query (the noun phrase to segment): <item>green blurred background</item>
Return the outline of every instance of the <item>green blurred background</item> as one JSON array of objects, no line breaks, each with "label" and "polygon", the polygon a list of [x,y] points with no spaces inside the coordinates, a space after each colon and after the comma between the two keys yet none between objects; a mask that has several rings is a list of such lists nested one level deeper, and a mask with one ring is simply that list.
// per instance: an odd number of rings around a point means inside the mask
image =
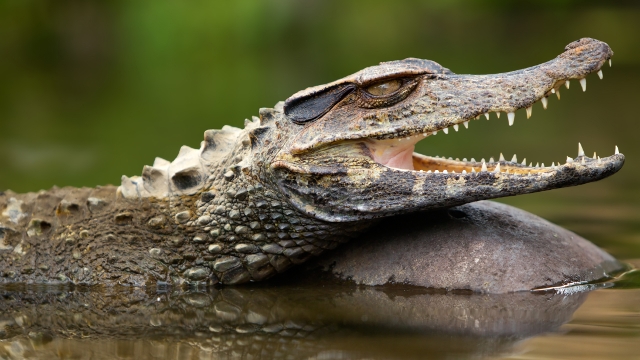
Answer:
[{"label": "green blurred background", "polygon": [[306,87],[326,83],[378,62],[413,57],[432,59],[458,73],[492,73],[510,71],[547,61],[561,53],[565,45],[584,36],[608,42],[615,52],[612,70],[605,66],[603,82],[594,75],[588,76],[588,92],[582,93],[577,82],[562,92],[562,100],[550,99],[549,110],[543,111],[540,103],[534,106],[532,119],[527,120],[524,111],[517,112],[515,125],[508,128],[506,116],[470,123],[470,129],[431,138],[419,145],[418,151],[434,155],[479,158],[517,153],[519,158],[548,164],[576,155],[579,140],[588,154],[611,155],[616,144],[628,158],[624,169],[610,179],[580,187],[504,200],[539,214],[592,238],[621,257],[640,257],[640,229],[637,182],[639,157],[637,110],[640,103],[640,2],[547,0],[527,1],[450,1],[327,0],[173,1],[0,0],[0,188],[23,192],[49,188],[53,185],[92,186],[119,182],[121,174],[136,175],[157,156],[173,160],[181,145],[199,146],[204,130],[229,125],[242,126],[244,119]]}]

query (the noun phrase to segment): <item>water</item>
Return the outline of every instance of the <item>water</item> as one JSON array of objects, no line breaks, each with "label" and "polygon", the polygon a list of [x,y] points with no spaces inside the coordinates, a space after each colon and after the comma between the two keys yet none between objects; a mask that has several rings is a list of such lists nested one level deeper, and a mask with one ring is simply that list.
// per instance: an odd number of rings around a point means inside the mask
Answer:
[{"label": "water", "polygon": [[[219,2],[140,2],[61,1],[56,2],[0,1],[0,54],[0,101],[0,190],[35,191],[55,185],[90,186],[119,182],[121,174],[136,175],[157,156],[173,159],[182,145],[198,146],[204,130],[228,124],[238,126],[261,107],[270,106],[301,89],[331,81],[378,62],[413,57],[432,59],[458,73],[497,73],[535,65],[557,56],[569,42],[587,36],[608,42],[615,53],[612,68],[604,67],[604,81],[590,75],[586,94],[574,82],[569,90],[562,90],[562,100],[549,99],[549,111],[535,104],[531,120],[519,110],[514,127],[508,127],[506,117],[471,122],[469,130],[432,137],[417,146],[420,153],[465,158],[512,157],[550,164],[576,155],[579,140],[588,154],[611,155],[616,144],[628,159],[621,173],[595,184],[500,200],[532,212],[585,237],[623,261],[640,266],[640,177],[637,109],[640,57],[640,8],[632,2],[558,1],[360,1],[296,0]],[[640,353],[640,275],[632,271],[616,281],[562,293],[489,295],[431,293],[409,288],[361,288],[303,283],[179,292],[138,289],[102,290],[33,287],[0,289],[0,358],[82,359],[353,358],[581,358],[637,358]]]},{"label": "water", "polygon": [[1,290],[0,341],[0,359],[169,359],[284,358],[343,359],[360,358],[377,359],[432,358],[634,358],[640,349],[640,272],[632,271],[613,282],[569,288],[556,292],[491,295],[444,293],[405,287],[360,288],[346,285],[282,284],[276,287],[249,287],[179,291],[154,291],[137,288],[96,290],[47,287],[6,287]]}]

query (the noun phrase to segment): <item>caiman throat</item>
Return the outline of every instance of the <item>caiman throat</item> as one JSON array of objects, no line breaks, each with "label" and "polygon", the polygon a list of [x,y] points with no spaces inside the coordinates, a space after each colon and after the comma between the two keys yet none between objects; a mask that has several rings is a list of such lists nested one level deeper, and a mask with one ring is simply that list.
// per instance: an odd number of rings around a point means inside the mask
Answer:
[{"label": "caiman throat", "polygon": [[570,43],[556,59],[526,69],[494,75],[458,75],[432,61],[411,58],[370,67],[332,83],[303,90],[272,108],[260,108],[260,116],[246,121],[244,129],[229,127],[207,131],[199,149],[183,147],[173,162],[157,158],[152,166],[145,166],[141,176],[123,177],[120,187],[58,188],[29,194],[0,193],[0,282],[151,285],[156,284],[237,284],[269,278],[345,242],[370,226],[377,219],[410,212],[454,206],[479,200],[524,194],[596,181],[618,172],[625,159],[616,149],[611,157],[587,157],[580,147],[578,157],[548,166],[510,159],[448,159],[414,153],[416,142],[468,125],[471,120],[503,115],[512,126],[516,110],[525,108],[529,117],[536,102],[547,108],[547,98],[573,83],[586,90],[586,76],[595,72],[602,78],[602,67],[614,54],[606,43],[586,38]]}]

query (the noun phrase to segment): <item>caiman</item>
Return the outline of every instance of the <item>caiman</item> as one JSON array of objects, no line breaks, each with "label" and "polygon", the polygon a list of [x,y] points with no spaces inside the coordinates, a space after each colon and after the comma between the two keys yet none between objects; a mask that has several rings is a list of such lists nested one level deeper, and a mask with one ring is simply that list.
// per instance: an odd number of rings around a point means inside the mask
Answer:
[{"label": "caiman", "polygon": [[624,156],[616,150],[614,156],[589,158],[580,150],[578,156],[550,166],[507,160],[448,159],[414,153],[415,143],[469,124],[472,120],[505,113],[509,126],[513,124],[516,110],[525,109],[530,117],[533,105],[539,100],[546,109],[547,98],[574,79],[586,90],[586,75],[596,72],[602,78],[602,67],[614,54],[606,43],[585,37],[569,44],[557,58],[530,68],[494,75],[458,75],[432,61],[413,58],[381,63],[334,82],[300,91],[272,108],[261,108],[258,116],[246,121],[244,129],[225,126],[220,130],[207,130],[199,150],[183,146],[173,162],[157,158],[152,166],[145,166],[141,176],[123,177],[121,185],[90,188],[55,188],[35,193],[19,194],[9,191],[0,192],[0,283],[68,283],[92,285],[237,284],[269,278],[353,238],[379,219],[405,213],[456,206],[478,200],[517,195],[588,183],[612,175],[623,166]]}]

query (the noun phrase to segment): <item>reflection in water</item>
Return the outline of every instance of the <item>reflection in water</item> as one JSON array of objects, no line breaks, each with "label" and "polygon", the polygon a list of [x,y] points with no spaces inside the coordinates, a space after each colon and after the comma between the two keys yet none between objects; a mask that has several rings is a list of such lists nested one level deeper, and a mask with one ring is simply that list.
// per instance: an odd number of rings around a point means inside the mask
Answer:
[{"label": "reflection in water", "polygon": [[99,358],[149,359],[272,358],[341,358],[364,357],[387,358],[424,358],[426,353],[433,357],[501,355],[511,353],[514,343],[533,335],[555,330],[567,321],[586,298],[586,292],[567,295],[522,293],[495,295],[437,293],[405,287],[381,288],[358,288],[350,286],[315,286],[248,287],[215,289],[203,291],[153,291],[137,288],[106,289],[101,291],[53,287],[2,288],[0,306],[0,358]]},{"label": "reflection in water", "polygon": [[[574,314],[570,323],[564,325],[556,332],[543,336],[536,337],[519,345],[519,353],[526,353],[526,358],[533,359],[638,359],[640,355],[640,328],[638,322],[640,311],[640,291],[636,282],[635,288],[628,288],[624,290],[618,290],[617,285],[611,290],[591,292],[586,301]],[[513,356],[509,354],[503,358],[523,359],[523,356]]]}]

